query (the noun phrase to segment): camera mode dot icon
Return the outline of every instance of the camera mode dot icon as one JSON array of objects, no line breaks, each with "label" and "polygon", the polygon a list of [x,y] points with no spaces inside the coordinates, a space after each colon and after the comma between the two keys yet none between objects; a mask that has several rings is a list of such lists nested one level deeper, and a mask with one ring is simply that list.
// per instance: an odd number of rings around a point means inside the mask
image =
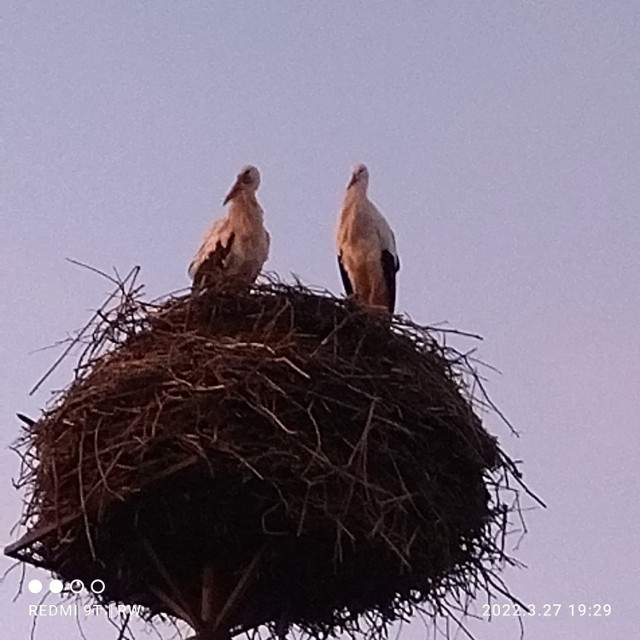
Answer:
[{"label": "camera mode dot icon", "polygon": [[28,585],[28,589],[31,593],[36,594],[40,593],[42,590],[43,586],[41,581],[37,579],[33,579],[29,581]]},{"label": "camera mode dot icon", "polygon": [[105,582],[99,579],[96,579],[91,582],[90,589],[93,594],[99,594],[103,593],[106,587]]},{"label": "camera mode dot icon", "polygon": [[69,586],[70,589],[73,594],[77,595],[83,592],[84,588],[84,584],[82,580],[78,579],[73,579],[75,580],[72,580]]},{"label": "camera mode dot icon", "polygon": [[63,582],[59,580],[55,579],[51,580],[49,585],[49,589],[51,593],[58,594],[62,592],[63,588]]}]

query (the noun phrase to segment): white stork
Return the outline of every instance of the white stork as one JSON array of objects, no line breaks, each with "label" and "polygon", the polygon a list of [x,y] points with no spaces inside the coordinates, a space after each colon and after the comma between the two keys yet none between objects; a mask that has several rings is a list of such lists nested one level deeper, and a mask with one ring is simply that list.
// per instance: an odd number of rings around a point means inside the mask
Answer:
[{"label": "white stork", "polygon": [[241,285],[248,285],[254,282],[267,259],[269,253],[270,237],[263,224],[263,211],[256,198],[256,192],[260,183],[260,174],[257,168],[249,165],[242,168],[238,174],[235,183],[223,201],[223,206],[230,202],[228,215],[224,218],[217,220],[207,232],[202,243],[189,267],[188,272],[193,281],[193,287],[196,291],[211,282],[223,280],[231,280]]},{"label": "white stork", "polygon": [[393,313],[395,308],[396,290],[396,274],[400,267],[399,259],[397,254],[394,234],[384,217],[367,196],[369,174],[366,166],[360,163],[354,169],[346,191],[337,232],[338,263],[345,291],[348,296],[353,296],[363,304],[374,307],[382,307]]}]

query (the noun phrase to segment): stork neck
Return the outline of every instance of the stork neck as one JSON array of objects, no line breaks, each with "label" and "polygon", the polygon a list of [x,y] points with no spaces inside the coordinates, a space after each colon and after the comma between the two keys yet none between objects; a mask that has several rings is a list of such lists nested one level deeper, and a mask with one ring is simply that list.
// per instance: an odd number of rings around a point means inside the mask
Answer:
[{"label": "stork neck", "polygon": [[345,213],[349,213],[353,216],[357,215],[367,207],[365,205],[369,202],[367,197],[366,186],[356,184],[349,188],[345,194],[344,203],[344,209]]},{"label": "stork neck", "polygon": [[257,201],[255,194],[246,192],[241,194],[231,202],[229,210],[229,218],[237,220],[239,222],[250,225],[262,223],[263,217],[262,210]]},{"label": "stork neck", "polygon": [[352,202],[356,200],[367,200],[367,185],[363,182],[356,182],[347,189],[345,196],[345,202]]}]

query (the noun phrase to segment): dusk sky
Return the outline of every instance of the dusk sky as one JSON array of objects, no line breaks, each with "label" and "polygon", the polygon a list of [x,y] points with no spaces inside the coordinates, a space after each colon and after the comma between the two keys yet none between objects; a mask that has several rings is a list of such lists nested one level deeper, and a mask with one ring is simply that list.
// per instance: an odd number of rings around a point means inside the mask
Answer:
[{"label": "dusk sky", "polygon": [[[20,432],[15,411],[37,416],[55,390],[71,380],[73,361],[66,361],[34,397],[27,393],[59,353],[42,350],[82,326],[111,289],[105,280],[64,260],[69,257],[107,271],[139,265],[150,297],[188,286],[187,267],[209,223],[223,213],[222,200],[242,164],[254,163],[263,173],[259,195],[272,241],[268,270],[340,292],[333,231],[352,164],[365,161],[370,171],[370,195],[395,229],[401,263],[398,309],[425,325],[441,322],[485,336],[478,355],[502,372],[486,371],[489,392],[522,435],[515,439],[494,415],[485,422],[511,456],[523,460],[524,479],[549,507],[527,513],[528,533],[515,554],[528,568],[505,571],[504,580],[516,596],[528,604],[561,603],[557,617],[525,619],[525,639],[597,640],[635,637],[640,626],[640,423],[640,3],[636,0],[339,1],[1,0],[0,7],[2,90],[0,284],[0,447],[0,526],[5,544],[17,539],[22,496],[11,487],[20,461],[8,448]],[[0,583],[1,638],[28,639],[33,622],[27,608],[41,599],[26,591],[13,603],[19,580],[19,569]],[[514,618],[469,620],[468,627],[478,639],[509,640],[520,637]],[[80,640],[77,620],[69,616],[37,620],[35,637],[44,640]],[[80,618],[88,640],[115,640],[117,633],[102,617]],[[569,606],[611,604],[609,617],[571,616]],[[433,638],[433,630],[418,620],[401,630],[402,640]],[[48,583],[48,573],[28,569],[27,576]],[[0,571],[12,564],[3,556]]]}]

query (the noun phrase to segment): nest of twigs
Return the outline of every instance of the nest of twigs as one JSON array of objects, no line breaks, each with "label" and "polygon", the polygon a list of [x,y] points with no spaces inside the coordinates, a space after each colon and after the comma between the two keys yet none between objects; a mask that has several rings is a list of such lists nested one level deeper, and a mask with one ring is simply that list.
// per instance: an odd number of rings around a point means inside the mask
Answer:
[{"label": "nest of twigs", "polygon": [[97,314],[76,369],[76,379],[22,437],[23,483],[30,493],[23,521],[29,533],[8,552],[68,580],[104,580],[103,602],[139,603],[152,615],[162,613],[181,617],[201,631],[214,618],[216,627],[237,632],[266,624],[280,632],[292,625],[319,638],[343,631],[383,637],[388,623],[408,616],[418,607],[433,614],[446,614],[480,592],[506,592],[498,574],[506,561],[504,539],[515,492],[509,482],[519,477],[514,465],[482,426],[470,384],[480,382],[467,358],[434,338],[436,334],[401,317],[388,321],[343,300],[302,287],[271,283],[243,292],[212,290],[153,303],[143,302],[136,285],[123,283],[116,305]]}]

